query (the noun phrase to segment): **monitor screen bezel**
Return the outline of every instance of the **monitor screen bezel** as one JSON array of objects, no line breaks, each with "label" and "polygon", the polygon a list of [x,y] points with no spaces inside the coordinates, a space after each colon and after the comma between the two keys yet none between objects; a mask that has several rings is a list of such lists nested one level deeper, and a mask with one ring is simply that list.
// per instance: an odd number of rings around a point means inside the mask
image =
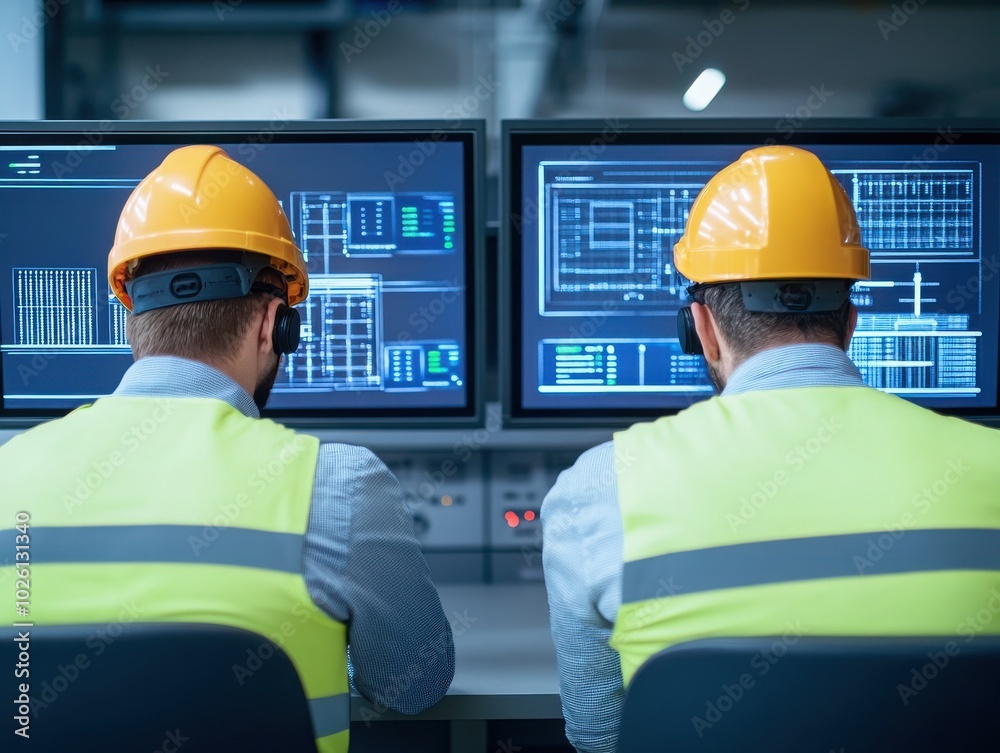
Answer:
[{"label": "monitor screen bezel", "polygon": [[[184,144],[232,142],[264,148],[271,143],[370,143],[411,141],[417,143],[453,142],[463,144],[464,184],[466,194],[465,257],[466,288],[465,311],[467,358],[466,402],[464,406],[441,408],[339,409],[267,409],[262,415],[293,427],[320,429],[398,427],[417,428],[482,426],[485,414],[485,397],[483,389],[485,373],[485,172],[486,127],[485,120],[331,120],[293,121],[278,117],[273,120],[212,122],[204,121],[62,121],[0,122],[0,143],[12,146],[38,144],[44,139],[55,144]],[[71,409],[22,409],[5,407],[0,396],[0,428],[24,428],[68,414]],[[0,385],[4,377],[0,360]]]},{"label": "monitor screen bezel", "polygon": [[[893,119],[841,118],[811,119],[801,122],[784,119],[643,119],[609,118],[578,120],[508,120],[502,122],[501,147],[502,153],[500,233],[499,303],[500,381],[502,407],[505,424],[518,427],[620,427],[680,412],[683,408],[622,410],[610,408],[579,409],[559,408],[551,409],[525,408],[522,401],[523,361],[521,278],[523,257],[520,232],[516,221],[523,206],[522,150],[527,146],[576,146],[598,155],[610,144],[635,145],[785,144],[794,145],[820,142],[833,144],[874,143],[913,145],[924,149],[949,143],[948,138],[959,143],[1000,145],[1000,121],[977,119]],[[1000,417],[1000,379],[994,408],[965,408],[933,409],[940,413],[994,425]],[[672,321],[665,325],[665,332],[674,332]],[[997,367],[1000,373],[1000,348]]]}]

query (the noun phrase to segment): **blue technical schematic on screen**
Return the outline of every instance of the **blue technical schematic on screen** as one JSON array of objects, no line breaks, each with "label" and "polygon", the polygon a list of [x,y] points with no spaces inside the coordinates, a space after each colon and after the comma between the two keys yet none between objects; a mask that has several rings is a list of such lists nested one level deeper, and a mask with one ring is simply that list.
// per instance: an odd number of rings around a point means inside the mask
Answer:
[{"label": "blue technical schematic on screen", "polygon": [[832,169],[855,205],[863,239],[872,253],[873,280],[857,283],[853,297],[860,314],[849,354],[869,385],[920,401],[954,400],[974,404],[984,388],[978,369],[979,360],[996,362],[996,290],[992,290],[994,315],[988,327],[990,337],[984,342],[981,289],[978,283],[976,300],[962,300],[952,294],[967,286],[970,275],[977,284],[983,273],[982,247],[980,243],[981,169],[979,164],[950,163],[936,168],[905,169],[898,165],[866,166],[860,169]]},{"label": "blue technical schematic on screen", "polygon": [[438,196],[421,194],[355,194],[294,192],[291,197],[292,212],[297,222],[297,235],[305,255],[321,259],[321,267],[328,272],[331,260],[356,255],[387,257],[395,253],[450,254],[455,246],[455,196],[450,193]]},{"label": "blue technical schematic on screen", "polygon": [[[459,139],[436,143],[434,154],[396,190],[387,190],[386,176],[414,146],[406,135],[356,141],[349,135],[336,140],[288,140],[259,149],[237,140],[214,142],[261,177],[278,196],[305,257],[310,278],[310,296],[299,306],[302,320],[299,351],[284,358],[267,408],[300,416],[312,411],[401,411],[464,410],[469,404],[469,311],[466,293],[471,253],[467,239],[471,203],[465,147]],[[133,188],[179,144],[127,143],[95,146],[77,139],[65,145],[0,146],[0,363],[4,411],[62,411],[113,392],[132,360],[126,332],[127,310],[111,295],[105,271],[118,216]]]},{"label": "blue technical schematic on screen", "polygon": [[[527,410],[680,409],[715,393],[701,357],[683,355],[676,338],[675,313],[688,302],[688,281],[673,268],[672,248],[684,232],[689,210],[707,180],[753,145],[611,145],[596,160],[579,160],[579,146],[522,146],[522,196],[524,216],[519,297],[522,342],[520,402]],[[864,244],[871,250],[872,280],[857,283],[851,295],[860,315],[849,354],[869,385],[936,408],[995,408],[997,392],[997,345],[1000,322],[996,250],[1000,245],[996,218],[984,225],[983,206],[997,206],[1000,199],[1000,149],[982,146],[953,147],[947,160],[920,162],[913,146],[860,144],[803,145],[823,160],[846,190],[856,210]]]}]

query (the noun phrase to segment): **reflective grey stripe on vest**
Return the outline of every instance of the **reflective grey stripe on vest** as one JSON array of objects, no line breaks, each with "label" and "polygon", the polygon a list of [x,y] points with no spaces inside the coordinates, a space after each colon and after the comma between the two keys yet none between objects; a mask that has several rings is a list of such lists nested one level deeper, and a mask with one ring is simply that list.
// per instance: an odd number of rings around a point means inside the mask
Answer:
[{"label": "reflective grey stripe on vest", "polygon": [[309,700],[314,735],[317,739],[348,730],[350,723],[350,693],[345,693],[333,695]]},{"label": "reflective grey stripe on vest", "polygon": [[[116,563],[125,562],[214,564],[229,565],[297,573],[302,573],[304,535],[264,531],[254,529],[174,525],[124,525],[120,526],[35,527],[29,529],[32,563]],[[0,531],[0,540],[7,551],[14,552],[15,529]]]},{"label": "reflective grey stripe on vest", "polygon": [[911,529],[897,532],[882,531],[758,542],[671,553],[625,563],[623,573],[623,604],[656,598],[721,589],[806,580],[949,570],[1000,570],[1000,529]]}]

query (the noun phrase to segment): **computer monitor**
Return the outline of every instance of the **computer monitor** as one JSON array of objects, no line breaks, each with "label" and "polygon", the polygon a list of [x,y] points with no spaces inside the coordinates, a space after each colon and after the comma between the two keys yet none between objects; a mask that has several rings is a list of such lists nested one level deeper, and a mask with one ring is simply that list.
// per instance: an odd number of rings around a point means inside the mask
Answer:
[{"label": "computer monitor", "polygon": [[316,121],[298,123],[280,120],[250,123],[29,123],[0,125],[0,381],[3,395],[0,418],[10,424],[58,415],[114,391],[132,359],[125,328],[129,313],[111,294],[107,281],[107,261],[120,211],[134,187],[175,148],[191,144],[215,144],[260,176],[280,199],[307,262],[311,295],[299,306],[302,321],[300,349],[284,358],[266,413],[292,423],[323,425],[472,424],[481,419],[481,268],[483,228],[481,194],[485,124],[481,121],[413,122]]},{"label": "computer monitor", "polygon": [[856,208],[864,244],[871,249],[872,280],[857,283],[851,293],[860,317],[849,353],[868,384],[937,410],[970,417],[986,417],[998,414],[998,335],[1000,315],[1000,123],[945,123],[841,120],[799,123],[780,121],[610,121],[512,121],[504,124],[503,249],[503,350],[510,366],[504,391],[505,409],[511,423],[619,425],[677,411],[714,394],[702,357],[683,354],[678,344],[675,313],[688,302],[687,281],[673,267],[672,248],[684,231],[690,206],[709,178],[753,146],[791,143],[815,152],[843,185]]}]

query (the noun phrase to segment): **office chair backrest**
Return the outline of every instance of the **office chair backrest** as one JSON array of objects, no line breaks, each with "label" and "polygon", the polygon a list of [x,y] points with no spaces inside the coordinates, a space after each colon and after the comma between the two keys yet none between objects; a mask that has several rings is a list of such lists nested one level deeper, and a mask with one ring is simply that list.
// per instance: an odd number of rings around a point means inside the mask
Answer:
[{"label": "office chair backrest", "polygon": [[771,753],[884,753],[891,750],[918,753],[994,750],[1000,745],[995,720],[1000,701],[1000,636],[960,634],[942,637],[902,638],[779,637],[699,640],[671,647],[653,656],[636,673],[625,697],[618,753],[668,751],[672,753],[752,751]]},{"label": "office chair backrest", "polygon": [[125,751],[137,753],[185,753],[235,751],[242,753],[316,753],[309,707],[296,672],[287,655],[267,638],[241,629],[199,624],[113,624],[29,628],[29,677],[13,677],[19,654],[18,628],[0,630],[0,664],[14,685],[14,695],[3,695],[9,704],[20,695],[17,684],[28,682],[32,711],[25,750],[90,752]]}]

